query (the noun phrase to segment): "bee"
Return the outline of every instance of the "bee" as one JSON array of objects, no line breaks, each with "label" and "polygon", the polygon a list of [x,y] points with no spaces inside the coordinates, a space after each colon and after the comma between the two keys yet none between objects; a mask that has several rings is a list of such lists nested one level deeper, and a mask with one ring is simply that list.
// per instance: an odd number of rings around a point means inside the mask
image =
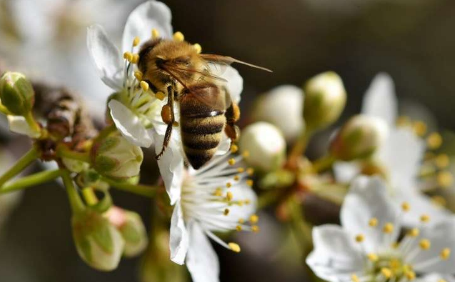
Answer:
[{"label": "bee", "polygon": [[[173,126],[179,126],[183,149],[187,160],[194,169],[198,169],[208,162],[215,154],[220,143],[224,131],[233,142],[239,138],[239,129],[235,124],[241,114],[238,106],[231,98],[225,85],[227,81],[214,73],[211,69],[210,65],[224,66],[233,63],[239,63],[268,71],[270,70],[234,59],[230,57],[210,54],[201,54],[199,49],[184,40],[168,40],[160,38],[155,38],[146,42],[140,47],[138,67],[142,74],[142,80],[148,83],[150,88],[156,93],[161,92],[169,97],[167,103],[161,108],[161,117],[167,125],[162,150],[155,158],[160,159],[169,143]],[[180,122],[175,121],[174,102],[179,102]]]}]

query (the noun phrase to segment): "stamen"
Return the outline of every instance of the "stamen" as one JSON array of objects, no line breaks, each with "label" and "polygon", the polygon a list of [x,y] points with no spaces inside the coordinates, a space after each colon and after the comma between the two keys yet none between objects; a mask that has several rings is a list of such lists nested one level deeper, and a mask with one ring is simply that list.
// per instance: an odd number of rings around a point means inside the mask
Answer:
[{"label": "stamen", "polygon": [[248,199],[247,199],[244,201],[246,205],[248,205],[252,202]]},{"label": "stamen", "polygon": [[240,168],[237,168],[237,172],[242,173],[246,170],[242,167],[238,167]]},{"label": "stamen", "polygon": [[352,282],[360,282],[360,281],[357,275],[356,274],[352,274],[351,277]]},{"label": "stamen", "polygon": [[254,215],[251,215],[249,219],[252,224],[254,224],[258,222],[259,218],[257,215],[253,214]]},{"label": "stamen", "polygon": [[421,240],[420,240],[419,244],[420,248],[424,250],[428,250],[431,246],[431,242],[427,239],[423,239]]},{"label": "stamen", "polygon": [[233,251],[237,253],[239,253],[241,250],[239,245],[235,243],[231,242],[229,243],[228,244],[229,248]]},{"label": "stamen", "polygon": [[248,151],[244,151],[242,154],[242,155],[244,158],[248,158],[250,154]]},{"label": "stamen", "polygon": [[136,36],[133,41],[133,47],[134,47],[138,46],[140,42],[140,38],[137,36]]},{"label": "stamen", "polygon": [[241,225],[237,225],[236,228],[237,231],[242,231],[242,229]]},{"label": "stamen", "polygon": [[142,81],[143,75],[144,74],[140,71],[135,71],[134,74],[135,78],[139,81]]},{"label": "stamen", "polygon": [[256,233],[258,233],[260,230],[259,226],[255,225],[254,224],[251,228],[252,231]]},{"label": "stamen", "polygon": [[407,234],[407,235],[411,237],[415,237],[419,236],[420,232],[419,229],[415,228],[414,228],[410,230],[409,230]]},{"label": "stamen", "polygon": [[214,193],[215,196],[221,197],[222,195],[222,190],[219,186],[218,189],[217,187]]},{"label": "stamen", "polygon": [[148,83],[144,81],[142,81],[141,80],[140,85],[143,91],[148,91],[149,87]]},{"label": "stamen", "polygon": [[153,28],[151,32],[152,38],[152,39],[156,39],[160,37],[160,34],[158,30],[154,28]]},{"label": "stamen", "polygon": [[368,255],[367,253],[367,257],[371,262],[375,262],[379,260],[377,259],[379,259],[377,255],[373,253],[369,253]]},{"label": "stamen", "polygon": [[447,204],[446,200],[441,196],[437,195],[436,195],[432,197],[432,202],[437,205],[440,206],[446,206]]},{"label": "stamen", "polygon": [[396,121],[397,126],[406,126],[410,124],[410,120],[409,117],[405,116],[399,116]]},{"label": "stamen", "polygon": [[137,54],[133,54],[132,57],[131,63],[136,64],[138,63],[139,59],[139,55]]},{"label": "stamen", "polygon": [[420,216],[420,221],[424,223],[426,223],[430,221],[430,217],[428,215],[424,214]]},{"label": "stamen", "polygon": [[440,134],[436,132],[434,132],[428,136],[426,141],[429,148],[431,149],[435,149],[439,148],[442,144],[442,138]]},{"label": "stamen", "polygon": [[123,55],[123,58],[127,60],[129,62],[131,62],[133,56],[132,53],[127,51],[127,53],[126,51]]},{"label": "stamen", "polygon": [[180,41],[178,42],[184,41],[184,36],[181,32],[177,31],[179,32],[175,32],[173,36],[173,39],[176,41]]},{"label": "stamen", "polygon": [[427,130],[427,126],[424,122],[420,121],[416,121],[415,123],[414,121],[413,128],[414,132],[419,136],[424,136]]},{"label": "stamen", "polygon": [[196,51],[199,55],[202,51],[202,48],[200,44],[197,43],[192,46],[196,49]]},{"label": "stamen", "polygon": [[381,269],[381,274],[388,279],[389,278],[392,276],[392,271],[388,268],[384,268],[386,267],[382,268]]},{"label": "stamen", "polygon": [[246,184],[250,187],[252,187],[254,183],[253,180],[249,179],[247,181],[246,179]]},{"label": "stamen", "polygon": [[444,279],[439,279],[438,282],[448,282]]},{"label": "stamen", "polygon": [[415,272],[411,271],[406,271],[405,274],[406,278],[410,281],[415,279],[416,277],[416,276]]},{"label": "stamen", "polygon": [[376,227],[378,223],[378,222],[377,218],[371,218],[368,223],[370,227]]},{"label": "stamen", "polygon": [[254,173],[254,169],[252,168],[248,168],[246,172],[247,172],[248,175],[252,176]]},{"label": "stamen", "polygon": [[450,163],[450,159],[448,155],[446,154],[439,154],[434,160],[437,167],[441,169],[444,168],[448,167]]},{"label": "stamen", "polygon": [[224,210],[224,214],[225,216],[229,215],[230,210],[227,208]]},{"label": "stamen", "polygon": [[230,149],[232,153],[236,153],[238,150],[238,146],[234,144],[232,144]]},{"label": "stamen", "polygon": [[240,218],[238,221],[239,224],[243,224],[245,222],[244,219]]},{"label": "stamen", "polygon": [[226,194],[226,198],[229,202],[230,201],[233,199],[233,195],[232,192],[228,191]]},{"label": "stamen", "polygon": [[410,206],[408,202],[403,202],[401,206],[401,207],[404,212],[408,212],[410,210]]},{"label": "stamen", "polygon": [[163,99],[164,101],[165,95],[163,92],[157,91],[159,92],[155,93],[155,97],[160,100],[162,101]]},{"label": "stamen", "polygon": [[451,251],[450,248],[445,248],[441,251],[440,255],[441,259],[446,260],[450,258]]},{"label": "stamen", "polygon": [[355,236],[355,241],[359,243],[363,242],[364,240],[364,235],[360,234],[359,234]]},{"label": "stamen", "polygon": [[383,232],[389,234],[393,232],[394,228],[393,224],[391,223],[386,223],[383,228]]},{"label": "stamen", "polygon": [[231,188],[232,186],[233,185],[229,182],[227,182],[226,185],[227,188]]},{"label": "stamen", "polygon": [[442,171],[437,174],[437,181],[438,185],[442,187],[442,188],[446,188],[450,187],[453,183],[453,176],[450,172],[446,171]]},{"label": "stamen", "polygon": [[240,180],[240,176],[239,175],[235,175],[234,177],[234,181],[239,181]]},{"label": "stamen", "polygon": [[234,158],[232,158],[228,160],[229,165],[233,166],[233,164],[234,166],[236,162]]}]

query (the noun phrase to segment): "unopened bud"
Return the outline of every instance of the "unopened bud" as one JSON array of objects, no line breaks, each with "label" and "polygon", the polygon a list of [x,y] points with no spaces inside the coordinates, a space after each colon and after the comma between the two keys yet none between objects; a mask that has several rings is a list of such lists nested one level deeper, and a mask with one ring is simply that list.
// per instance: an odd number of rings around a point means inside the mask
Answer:
[{"label": "unopened bud", "polygon": [[117,229],[121,234],[125,242],[124,253],[125,257],[133,257],[143,252],[147,248],[148,240],[146,230],[141,218],[137,213],[129,211],[116,207],[112,207],[106,214],[109,220]]},{"label": "unopened bud", "polygon": [[364,115],[358,115],[349,119],[339,131],[330,146],[330,152],[337,160],[350,161],[356,159],[369,157],[378,149],[386,137],[388,132],[387,126],[383,120],[378,118]]},{"label": "unopened bud", "polygon": [[92,151],[91,152],[91,157],[95,170],[102,175],[114,178],[124,179],[139,175],[140,169],[143,159],[143,153],[140,147],[134,145],[129,142],[119,134],[115,134],[107,137],[95,143]]},{"label": "unopened bud", "polygon": [[87,264],[96,269],[103,271],[110,271],[116,269],[120,261],[125,243],[119,231],[107,219],[97,212],[88,208],[84,212],[74,214],[72,220],[73,236],[78,254]]},{"label": "unopened bud", "polygon": [[305,99],[304,104],[304,111],[303,113],[307,128],[310,130],[317,130],[328,126],[338,119],[344,108],[346,101],[346,92],[341,78],[334,72],[325,72],[310,79],[304,86]]},{"label": "unopened bud", "polygon": [[1,77],[0,82],[0,100],[3,105],[14,115],[23,116],[27,115],[32,110],[34,103],[34,92],[33,88],[31,84],[26,78],[23,74],[15,72],[7,72]]},{"label": "unopened bud", "polygon": [[303,111],[303,93],[302,89],[292,85],[284,85],[275,88],[260,97],[253,112],[253,116],[254,120],[268,122],[274,125],[281,130],[285,138],[289,143],[296,139],[304,128],[304,123],[302,115]]},{"label": "unopened bud", "polygon": [[241,151],[245,152],[249,152],[249,156],[244,160],[250,165],[259,171],[268,172],[277,169],[282,166],[285,160],[286,152],[286,144],[281,132],[274,126],[265,122],[257,122],[248,126],[242,131],[242,135],[239,143]]}]

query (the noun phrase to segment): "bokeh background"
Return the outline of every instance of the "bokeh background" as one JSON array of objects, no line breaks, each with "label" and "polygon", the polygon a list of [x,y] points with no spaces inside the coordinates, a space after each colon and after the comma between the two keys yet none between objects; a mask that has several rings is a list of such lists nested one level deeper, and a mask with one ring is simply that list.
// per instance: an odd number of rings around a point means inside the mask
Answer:
[{"label": "bokeh background", "polygon": [[[241,66],[237,67],[244,79],[241,108],[243,114],[242,125],[249,123],[248,114],[252,109],[255,98],[273,87],[284,84],[302,85],[304,81],[318,73],[329,70],[336,71],[342,78],[348,93],[348,101],[343,117],[359,112],[362,96],[376,73],[387,72],[393,77],[403,113],[426,120],[430,126],[455,131],[453,112],[455,94],[455,2],[451,0],[258,0],[194,0],[190,1],[170,0],[164,2],[172,9],[174,30],[183,32],[188,41],[201,44],[204,52],[229,55],[242,60],[271,68],[275,72],[271,74]],[[86,26],[96,22],[106,26],[113,39],[119,41],[127,15],[141,0],[0,0],[0,62],[4,69],[22,71],[38,80],[49,81],[66,86],[81,94],[91,110],[103,107],[103,101],[110,93],[99,79],[86,50],[85,35]],[[0,228],[0,281],[11,282],[114,281],[139,281],[140,258],[123,261],[118,270],[110,273],[100,273],[89,268],[78,258],[72,241],[69,218],[70,212],[65,193],[56,183],[27,190],[19,205]],[[237,239],[243,247],[243,253],[236,254],[215,246],[221,259],[221,281],[306,281],[307,275],[295,247],[298,242],[286,232],[286,225],[274,221],[272,212],[262,212],[261,217],[261,234],[240,234]],[[151,209],[147,199],[119,192],[114,195],[117,205],[140,212],[145,222],[149,222]],[[28,143],[13,136],[4,136],[2,142],[11,153],[18,154],[26,150]]]}]

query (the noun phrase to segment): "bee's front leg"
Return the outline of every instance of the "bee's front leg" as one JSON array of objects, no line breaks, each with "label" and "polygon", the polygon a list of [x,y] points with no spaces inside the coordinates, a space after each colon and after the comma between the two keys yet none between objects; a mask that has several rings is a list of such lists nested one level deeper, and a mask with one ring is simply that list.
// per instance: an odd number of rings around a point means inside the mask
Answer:
[{"label": "bee's front leg", "polygon": [[162,107],[161,114],[161,115],[163,122],[167,124],[165,135],[161,152],[155,157],[158,161],[164,153],[170,141],[170,140],[172,133],[172,128],[175,123],[174,102],[174,88],[171,84],[167,88],[168,103]]}]

